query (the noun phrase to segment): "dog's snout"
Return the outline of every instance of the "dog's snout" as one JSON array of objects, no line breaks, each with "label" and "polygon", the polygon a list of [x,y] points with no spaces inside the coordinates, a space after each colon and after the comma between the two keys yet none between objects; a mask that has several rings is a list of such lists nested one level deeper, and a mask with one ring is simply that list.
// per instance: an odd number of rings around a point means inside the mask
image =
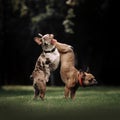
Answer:
[{"label": "dog's snout", "polygon": [[47,46],[48,45],[45,41],[44,45]]}]

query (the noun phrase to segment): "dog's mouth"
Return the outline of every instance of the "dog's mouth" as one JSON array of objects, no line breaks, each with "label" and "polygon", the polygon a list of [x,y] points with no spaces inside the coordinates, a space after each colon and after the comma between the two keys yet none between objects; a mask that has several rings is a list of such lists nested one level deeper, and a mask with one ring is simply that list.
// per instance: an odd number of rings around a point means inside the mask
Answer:
[{"label": "dog's mouth", "polygon": [[46,48],[47,47],[52,44],[45,42],[43,42],[43,44]]},{"label": "dog's mouth", "polygon": [[93,79],[93,82],[96,86],[98,83],[96,79]]},{"label": "dog's mouth", "polygon": [[94,78],[90,80],[89,79],[89,84],[87,85],[92,86],[93,86],[98,84],[97,80]]},{"label": "dog's mouth", "polygon": [[50,44],[42,44],[42,49],[45,51],[51,51],[52,50],[54,46]]},{"label": "dog's mouth", "polygon": [[89,79],[91,80],[86,80],[85,76],[83,79],[82,77],[82,86],[84,87],[97,85],[98,83],[96,79],[94,78]]}]

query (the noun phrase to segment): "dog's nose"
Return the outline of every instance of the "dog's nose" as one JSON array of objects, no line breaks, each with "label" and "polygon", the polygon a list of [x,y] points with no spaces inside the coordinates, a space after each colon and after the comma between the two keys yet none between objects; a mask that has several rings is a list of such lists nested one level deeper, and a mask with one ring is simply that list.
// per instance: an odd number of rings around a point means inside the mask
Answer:
[{"label": "dog's nose", "polygon": [[43,44],[46,46],[49,44],[45,43]]}]

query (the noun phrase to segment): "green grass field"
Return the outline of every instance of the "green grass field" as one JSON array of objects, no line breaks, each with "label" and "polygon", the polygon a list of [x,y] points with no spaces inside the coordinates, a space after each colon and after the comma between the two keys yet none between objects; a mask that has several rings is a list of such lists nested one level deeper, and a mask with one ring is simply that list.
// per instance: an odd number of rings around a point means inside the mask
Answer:
[{"label": "green grass field", "polygon": [[13,120],[17,119],[15,120],[30,119],[28,120],[37,119],[42,119],[47,120],[45,119],[54,120],[60,120],[64,119],[75,120],[79,119],[84,120],[89,120],[87,119],[94,120],[104,120],[102,119],[109,120],[120,120],[120,87],[112,87],[100,86],[84,88],[80,87],[77,92],[75,100],[68,99],[68,100],[64,99],[64,88],[62,87],[47,87],[47,91],[46,94],[45,99],[46,100],[42,101],[38,98],[37,100],[33,100],[33,94],[34,94],[32,86],[4,86],[0,88],[0,120],[8,120],[6,119]]}]

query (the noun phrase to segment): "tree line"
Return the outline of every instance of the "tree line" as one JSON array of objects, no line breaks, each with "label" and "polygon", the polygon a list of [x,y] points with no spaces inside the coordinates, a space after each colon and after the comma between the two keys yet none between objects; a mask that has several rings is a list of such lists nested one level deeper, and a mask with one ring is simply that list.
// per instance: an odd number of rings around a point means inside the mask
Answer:
[{"label": "tree line", "polygon": [[[9,84],[23,84],[28,85],[32,83],[29,78],[29,76],[34,68],[35,63],[42,50],[40,46],[36,45],[33,40],[33,37],[37,35],[38,31],[42,34],[53,33],[58,41],[67,43],[73,45],[76,56],[76,65],[78,69],[81,68],[84,70],[89,66],[90,70],[96,76],[100,83],[112,84],[111,77],[106,76],[105,72],[111,72],[110,69],[118,69],[117,65],[119,61],[111,59],[111,56],[115,58],[117,55],[117,48],[111,50],[111,45],[108,44],[111,37],[113,38],[112,31],[110,26],[113,26],[111,18],[114,17],[112,6],[112,0],[97,0],[99,1],[94,0],[90,1],[91,0],[43,0],[11,0],[7,1],[3,0],[0,0],[0,67],[0,85]],[[54,78],[51,78],[52,82],[48,84],[62,85],[59,74],[59,69],[54,73]],[[114,84],[119,82],[116,80]],[[114,64],[116,63],[116,66],[112,65]]]}]

